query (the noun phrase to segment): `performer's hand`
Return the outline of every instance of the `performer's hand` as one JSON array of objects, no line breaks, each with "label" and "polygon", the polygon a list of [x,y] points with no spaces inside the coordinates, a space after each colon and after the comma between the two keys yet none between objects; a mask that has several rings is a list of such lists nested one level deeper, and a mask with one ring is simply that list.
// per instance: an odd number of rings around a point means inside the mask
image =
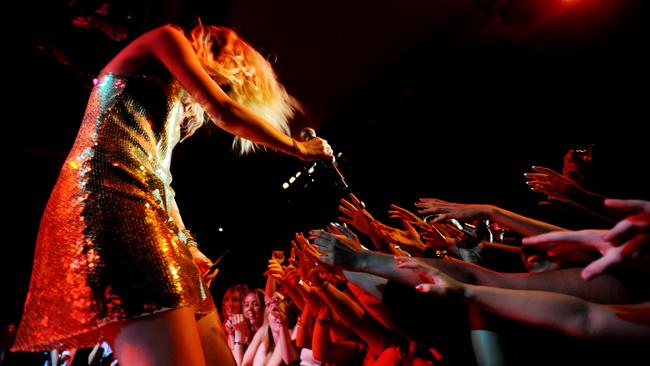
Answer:
[{"label": "performer's hand", "polygon": [[210,275],[206,275],[212,266],[213,262],[207,257],[196,247],[190,246],[189,248],[195,263],[197,266],[205,282],[208,287],[210,286],[211,282],[216,276],[218,273],[218,269],[214,270]]},{"label": "performer's hand", "polygon": [[331,147],[326,140],[322,139],[318,137],[315,137],[307,141],[300,141],[294,140],[295,146],[296,151],[294,155],[300,159],[304,161],[316,160],[323,159],[330,159],[334,158],[333,151]]}]

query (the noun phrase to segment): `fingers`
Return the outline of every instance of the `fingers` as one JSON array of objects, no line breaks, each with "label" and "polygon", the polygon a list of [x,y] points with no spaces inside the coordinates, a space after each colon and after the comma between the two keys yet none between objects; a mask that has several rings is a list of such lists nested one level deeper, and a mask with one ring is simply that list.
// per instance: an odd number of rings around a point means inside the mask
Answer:
[{"label": "fingers", "polygon": [[[349,217],[353,217],[355,212],[357,212],[358,211],[354,208],[349,208],[349,209],[343,206],[339,206],[338,208],[340,212]],[[352,211],[353,209],[354,211],[354,212]]]},{"label": "fingers", "polygon": [[348,238],[354,240],[358,239],[357,238],[356,234],[355,234],[348,228],[344,226],[337,223],[331,223],[332,227],[333,225],[337,231]]},{"label": "fingers", "polygon": [[617,246],[622,244],[630,240],[636,236],[640,233],[640,228],[631,221],[626,219],[621,221],[618,223],[604,235],[603,240],[609,241],[613,244]]},{"label": "fingers", "polygon": [[353,203],[355,207],[359,208],[363,208],[366,206],[352,193],[350,193],[349,196]]},{"label": "fingers", "polygon": [[527,178],[531,179],[531,182],[538,181],[546,181],[548,177],[548,175],[547,174],[539,173],[527,173],[529,172],[523,174]]},{"label": "fingers", "polygon": [[611,251],[606,254],[606,255],[595,261],[591,263],[586,267],[582,270],[581,275],[584,280],[589,280],[601,274],[608,268],[612,265],[623,260],[619,252]]},{"label": "fingers", "polygon": [[550,175],[553,176],[562,176],[559,173],[549,168],[538,166],[532,166],[532,169],[537,172]]},{"label": "fingers", "polygon": [[389,205],[393,209],[388,211],[389,215],[393,218],[397,218],[395,216],[401,217],[416,221],[421,220],[419,217],[412,212],[394,204]]},{"label": "fingers", "polygon": [[215,270],[206,276],[203,277],[203,280],[208,288],[210,287],[211,283],[216,277],[219,272],[219,269],[215,269]]},{"label": "fingers", "polygon": [[319,137],[316,137],[312,139],[307,142],[312,142],[312,140],[314,144],[318,146],[320,142],[320,146],[325,154],[326,155],[331,158],[335,157],[333,156],[333,150],[327,140],[323,139]]},{"label": "fingers", "polygon": [[[350,195],[352,202],[349,201],[345,199],[344,198],[340,199],[340,203],[344,206],[351,211],[355,212],[363,208],[363,204],[352,194]],[[339,206],[340,210],[341,206]]]},{"label": "fingers", "polygon": [[293,251],[295,252],[298,257],[298,258],[302,257],[302,250],[301,250],[296,242],[292,240],[291,243]]},{"label": "fingers", "polygon": [[568,254],[577,251],[586,249],[584,246],[578,243],[567,243],[555,245],[549,244],[550,247],[547,248],[547,253],[550,257],[554,258],[555,257],[562,258],[564,254]]},{"label": "fingers", "polygon": [[569,231],[555,231],[541,234],[534,236],[524,238],[521,242],[525,245],[537,245],[550,243],[564,241],[568,241],[572,240],[575,236],[575,232]]},{"label": "fingers", "polygon": [[327,231],[328,231],[335,234],[341,234],[342,236],[342,232],[333,224],[335,223],[329,223],[327,227]]}]

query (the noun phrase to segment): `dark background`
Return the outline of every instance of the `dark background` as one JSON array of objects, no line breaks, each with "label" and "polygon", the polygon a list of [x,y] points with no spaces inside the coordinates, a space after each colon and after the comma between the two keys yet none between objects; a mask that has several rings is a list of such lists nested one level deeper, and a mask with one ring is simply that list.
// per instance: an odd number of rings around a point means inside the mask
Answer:
[{"label": "dark background", "polygon": [[[340,166],[352,187],[374,215],[383,220],[389,204],[395,202],[411,210],[418,197],[436,197],[452,201],[490,203],[543,219],[548,213],[536,204],[541,197],[527,188],[523,174],[536,164],[560,170],[566,149],[593,143],[598,190],[611,197],[648,197],[648,136],[644,131],[648,124],[648,9],[642,0],[512,0],[495,9],[491,0],[315,1],[112,1],[107,15],[97,14],[101,1],[15,1],[3,5],[3,51],[5,89],[2,152],[2,191],[5,204],[3,248],[0,263],[1,293],[0,324],[17,323],[28,286],[34,244],[40,216],[81,120],[93,77],[124,44],[147,29],[169,22],[191,27],[197,14],[207,23],[230,25],[273,61],[286,88],[305,104],[310,116],[309,123],[341,153]],[[297,183],[285,192],[280,186],[305,165],[301,162],[274,152],[239,158],[230,151],[231,136],[209,125],[177,147],[172,165],[177,200],[187,226],[195,233],[203,251],[214,259],[230,248],[212,289],[218,304],[224,289],[236,281],[263,287],[266,261],[273,249],[288,249],[293,232],[319,227],[336,218],[336,195],[327,179],[318,176],[306,189]],[[115,40],[99,26],[126,35],[123,40]],[[89,29],[73,24],[73,20],[91,18]]]}]

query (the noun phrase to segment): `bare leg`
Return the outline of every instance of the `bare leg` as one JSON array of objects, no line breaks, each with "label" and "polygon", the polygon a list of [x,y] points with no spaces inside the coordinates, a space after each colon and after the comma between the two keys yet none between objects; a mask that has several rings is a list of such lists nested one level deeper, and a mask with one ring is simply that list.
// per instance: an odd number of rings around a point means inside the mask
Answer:
[{"label": "bare leg", "polygon": [[215,308],[210,313],[200,319],[197,323],[206,363],[209,366],[235,366],[236,362],[228,345],[222,324]]},{"label": "bare leg", "polygon": [[119,361],[121,366],[174,366],[189,365],[204,366],[205,362],[194,314],[191,308],[182,308],[163,312],[153,315],[137,319],[108,328],[106,333]]}]

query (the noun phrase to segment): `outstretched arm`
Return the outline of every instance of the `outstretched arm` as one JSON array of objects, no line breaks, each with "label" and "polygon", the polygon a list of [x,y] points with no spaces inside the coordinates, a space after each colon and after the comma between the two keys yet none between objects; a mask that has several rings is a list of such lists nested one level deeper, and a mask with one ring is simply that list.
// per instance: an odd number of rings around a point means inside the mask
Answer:
[{"label": "outstretched arm", "polygon": [[[575,296],[598,303],[632,303],[647,300],[647,286],[625,282],[616,277],[605,274],[586,282],[580,276],[581,268],[573,268],[541,273],[499,273],[473,264],[455,260],[447,260],[431,258],[421,258],[423,262],[434,267],[461,282],[489,286],[516,289],[550,291],[563,293]],[[366,272],[408,285],[414,286],[422,281],[417,274],[397,267],[395,257],[378,253],[359,250],[347,237],[322,231],[316,231],[312,233],[315,239],[315,243],[322,255],[320,259],[325,262],[338,265],[348,270]]]},{"label": "outstretched arm", "polygon": [[532,325],[556,330],[578,338],[629,339],[650,339],[650,302],[634,305],[622,305],[618,306],[597,304],[564,294],[541,291],[529,291],[505,289],[481,286],[467,285],[466,296],[469,302],[477,304],[489,311],[501,316]]},{"label": "outstretched arm", "polygon": [[230,98],[209,75],[202,66],[191,44],[182,31],[172,26],[167,25],[155,29],[138,38],[121,52],[106,66],[105,71],[122,72],[127,72],[136,65],[146,64],[152,57],[160,62],[192,97],[201,104],[219,127],[233,134],[285,153],[295,155],[304,160],[332,158],[331,150],[325,141],[317,137],[306,142],[296,141],[273,127],[261,117],[240,103]]},{"label": "outstretched arm", "polygon": [[403,258],[398,261],[401,268],[408,268],[416,272],[429,283],[423,283],[416,287],[419,291],[433,294],[477,305],[490,312],[521,322],[562,332],[574,337],[583,338],[616,339],[650,339],[650,302],[632,305],[600,305],[571,296],[553,292],[516,290],[464,284],[453,279],[442,272],[416,259]]},{"label": "outstretched arm", "polygon": [[621,214],[629,215],[609,230],[589,230],[573,231],[551,232],[523,239],[525,245],[539,245],[551,250],[571,250],[575,248],[584,248],[598,251],[603,256],[589,264],[582,272],[583,278],[590,279],[601,274],[606,270],[622,262],[630,260],[638,256],[644,248],[650,245],[650,202],[639,200],[617,200],[609,199],[604,202],[609,207],[615,209]]},{"label": "outstretched arm", "polygon": [[438,215],[433,222],[443,222],[454,218],[463,221],[483,220],[489,219],[513,230],[524,236],[528,236],[535,235],[550,231],[555,231],[564,230],[563,228],[537,220],[491,205],[477,204],[467,204],[453,203],[431,198],[422,198],[415,205],[420,208],[419,212],[423,214],[433,214]]}]

